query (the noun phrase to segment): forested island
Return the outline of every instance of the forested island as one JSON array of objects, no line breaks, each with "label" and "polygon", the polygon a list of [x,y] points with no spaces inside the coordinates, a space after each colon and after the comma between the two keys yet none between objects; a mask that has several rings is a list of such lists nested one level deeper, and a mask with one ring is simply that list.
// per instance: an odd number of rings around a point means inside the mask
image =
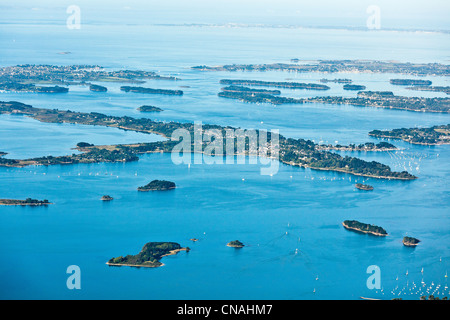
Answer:
[{"label": "forested island", "polygon": [[115,258],[111,258],[107,263],[107,265],[114,266],[120,266],[143,267],[159,267],[164,265],[160,261],[163,257],[176,254],[181,251],[187,251],[191,250],[187,247],[183,249],[180,244],[173,242],[150,242],[145,244],[141,251],[135,255],[126,255],[125,257],[121,256]]},{"label": "forested island", "polygon": [[381,227],[373,225],[362,223],[355,220],[347,220],[342,223],[344,227],[345,228],[349,230],[365,233],[377,236],[386,236],[388,235],[386,231]]},{"label": "forested island", "polygon": [[237,93],[242,92],[252,94],[260,94],[262,93],[274,95],[279,95],[282,93],[278,90],[256,89],[242,86],[238,86],[232,85],[233,86],[229,86],[221,88],[222,91],[229,92],[235,92],[233,93],[239,92]]},{"label": "forested island", "polygon": [[390,79],[390,83],[393,85],[412,86],[430,86],[432,83],[432,81],[428,80],[407,79],[406,79]]},{"label": "forested island", "polygon": [[0,205],[12,205],[17,206],[15,205],[26,206],[46,206],[50,204],[53,204],[46,200],[47,199],[41,201],[41,200],[34,199],[30,198],[28,198],[24,200],[4,199],[0,199]]},{"label": "forested island", "polygon": [[412,237],[405,236],[402,241],[403,245],[410,247],[414,247],[418,245],[420,242],[421,241],[417,239]]},{"label": "forested island", "polygon": [[410,90],[421,91],[440,92],[447,93],[445,94],[450,94],[450,86],[416,86],[412,87],[407,87],[406,89]]},{"label": "forested island", "polygon": [[241,242],[238,240],[233,240],[235,241],[231,241],[228,243],[227,244],[228,247],[241,248],[243,248],[245,245]]},{"label": "forested island", "polygon": [[46,93],[66,93],[70,90],[69,89],[65,87],[55,86],[37,86],[33,84],[23,84],[16,82],[6,82],[4,83],[0,83],[0,91],[23,92]]},{"label": "forested island", "polygon": [[389,130],[385,131],[379,130],[374,130],[369,132],[369,135],[375,137],[379,138],[398,139],[405,141],[412,144],[427,145],[435,145],[450,144],[450,124],[445,125],[435,126],[428,128],[405,128]]},{"label": "forested island", "polygon": [[334,146],[330,144],[326,145],[318,145],[317,148],[319,150],[329,150],[350,151],[382,151],[380,152],[389,151],[394,151],[399,149],[395,146],[389,143],[385,142],[381,142],[377,144],[371,142],[367,142],[367,143],[356,145],[355,144],[343,145],[338,144],[334,145]]},{"label": "forested island", "polygon": [[357,91],[361,91],[366,89],[366,86],[362,85],[349,84],[345,84],[343,87],[344,90]]},{"label": "forested island", "polygon": [[176,188],[176,184],[174,182],[162,180],[154,180],[144,186],[139,187],[137,191],[144,191],[142,192],[151,191],[164,191],[171,190]]},{"label": "forested island", "polygon": [[253,92],[253,93],[242,91],[232,91],[234,92],[227,91],[222,92],[218,92],[218,96],[224,98],[236,99],[243,102],[254,103],[267,103],[275,105],[288,104],[296,104],[301,103],[299,104],[305,103],[305,99],[286,98],[288,97],[275,96],[271,94],[263,93],[257,93]]},{"label": "forested island", "polygon": [[114,198],[108,195],[105,195],[101,197],[101,200],[104,201],[112,201]]},{"label": "forested island", "polygon": [[256,103],[268,103],[276,105],[285,104],[293,104],[316,103],[343,105],[351,105],[365,107],[373,107],[421,112],[431,112],[446,113],[450,112],[450,98],[431,98],[415,97],[395,96],[391,91],[359,91],[356,97],[322,96],[307,98],[291,98],[273,95],[265,93],[250,93],[242,91],[236,91],[234,92],[219,92],[218,97],[236,99],[243,102]]},{"label": "forested island", "polygon": [[157,89],[141,87],[123,86],[119,88],[121,89],[119,90],[126,92],[131,92],[147,94],[153,94],[172,95],[176,95],[180,96],[183,95],[183,91],[179,90],[161,89]]},{"label": "forested island", "polygon": [[[405,171],[401,172],[394,172],[388,166],[375,161],[368,162],[357,158],[341,155],[327,151],[317,150],[317,144],[310,140],[286,138],[279,134],[279,155],[278,160],[288,165],[305,167],[317,170],[329,170],[361,176],[388,179],[413,180],[417,177]],[[191,134],[191,152],[198,152],[194,142],[194,123],[159,122],[146,118],[138,119],[126,116],[121,117],[115,116],[109,116],[95,112],[87,113],[37,108],[18,102],[0,102],[0,114],[8,114],[25,115],[42,122],[53,123],[66,123],[105,126],[145,133],[152,133],[170,138],[175,130],[184,129]],[[0,158],[0,166],[21,167],[32,165],[70,164],[81,163],[116,162],[138,161],[138,154],[158,152],[170,152],[180,141],[165,140],[157,142],[102,146],[92,146],[78,149],[84,153],[57,157],[50,156],[21,160]],[[202,127],[204,134],[211,129],[215,129],[222,134],[223,145],[226,145],[227,129],[235,130],[236,128],[205,124]],[[261,150],[253,150],[246,148],[243,153],[238,151],[236,144],[232,155],[258,155],[271,153]],[[258,130],[254,130],[256,140],[261,133],[267,134],[267,142],[270,146],[272,133]],[[208,141],[202,140],[199,152],[203,152],[208,145]],[[227,155],[226,150],[223,150],[223,155]]]},{"label": "forested island", "polygon": [[365,191],[370,191],[374,190],[374,187],[373,186],[359,183],[358,182],[355,186],[357,189]]},{"label": "forested island", "polygon": [[309,83],[287,82],[274,82],[270,81],[250,80],[239,80],[221,79],[220,84],[230,85],[245,86],[257,86],[276,87],[292,89],[318,90],[328,90],[331,88],[327,86],[319,84]]},{"label": "forested island", "polygon": [[91,84],[89,88],[91,90],[89,91],[98,92],[107,92],[107,88],[103,86],[92,84]]},{"label": "forested island", "polygon": [[204,65],[191,67],[195,70],[206,71],[256,71],[260,72],[269,71],[283,71],[303,73],[336,73],[340,72],[355,73],[389,73],[404,74],[416,76],[450,76],[450,65],[435,63],[417,63],[385,61],[361,60],[317,60],[315,61],[305,61],[304,63],[296,64],[275,63],[271,64],[238,64],[218,66],[208,66]]},{"label": "forested island", "polygon": [[155,106],[148,105],[144,105],[140,107],[139,106],[138,111],[143,112],[161,112],[164,110]]}]

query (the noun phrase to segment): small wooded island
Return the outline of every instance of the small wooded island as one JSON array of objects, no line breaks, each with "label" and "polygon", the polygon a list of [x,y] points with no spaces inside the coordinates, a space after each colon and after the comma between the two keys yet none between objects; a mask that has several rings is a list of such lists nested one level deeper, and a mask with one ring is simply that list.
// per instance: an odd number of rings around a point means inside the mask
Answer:
[{"label": "small wooded island", "polygon": [[47,93],[66,93],[70,90],[69,89],[65,87],[55,86],[37,86],[33,84],[24,84],[16,82],[7,82],[5,83],[0,83],[0,91],[23,92]]},{"label": "small wooded island", "polygon": [[309,83],[287,82],[262,81],[258,80],[241,80],[225,79],[220,80],[220,84],[230,85],[243,86],[247,85],[248,86],[259,86],[276,87],[294,89],[317,90],[328,90],[331,88],[327,86],[319,84]]},{"label": "small wooded island", "polygon": [[148,105],[144,105],[140,107],[137,110],[141,112],[162,112],[163,110],[163,109],[153,106]]},{"label": "small wooded island", "polygon": [[243,243],[238,240],[233,240],[235,241],[231,241],[228,243],[227,244],[228,247],[241,248],[245,246]]},{"label": "small wooded island", "polygon": [[347,220],[342,223],[344,227],[345,228],[349,230],[365,233],[377,236],[386,236],[388,235],[386,231],[381,227],[373,225],[362,223],[355,220]]},{"label": "small wooded island", "polygon": [[98,92],[107,92],[107,88],[103,86],[92,84],[91,84],[89,88],[91,90],[89,91]]},{"label": "small wooded island", "polygon": [[137,191],[164,191],[171,190],[176,188],[176,184],[174,182],[162,180],[154,180],[144,186],[139,187]]},{"label": "small wooded island", "polygon": [[409,79],[390,79],[390,83],[393,85],[412,86],[430,86],[432,83],[433,82],[429,80]]},{"label": "small wooded island", "polygon": [[24,200],[4,199],[0,199],[0,205],[12,205],[31,206],[45,206],[51,204],[48,200],[38,200],[30,198],[28,198]]},{"label": "small wooded island", "polygon": [[126,92],[131,92],[147,94],[153,94],[174,95],[179,95],[179,96],[183,95],[183,91],[179,90],[161,89],[157,89],[141,87],[126,86],[122,86],[121,88],[120,86],[120,90]]},{"label": "small wooded island", "polygon": [[357,183],[355,186],[357,189],[366,191],[370,191],[374,190],[374,187],[370,185],[368,185]]},{"label": "small wooded island", "polygon": [[405,236],[403,239],[403,245],[411,247],[414,247],[418,245],[420,241],[420,240],[417,239],[412,237]]},{"label": "small wooded island", "polygon": [[362,85],[349,84],[345,84],[343,87],[344,90],[361,91],[366,89],[366,86]]},{"label": "small wooded island", "polygon": [[101,200],[104,201],[112,201],[114,198],[108,195],[103,195],[105,196],[102,196]]},{"label": "small wooded island", "polygon": [[189,247],[184,248],[180,246],[180,244],[173,242],[150,242],[145,244],[141,251],[136,255],[128,255],[124,257],[120,256],[115,258],[111,258],[107,263],[107,265],[114,266],[120,266],[143,267],[159,267],[165,265],[159,261],[163,258],[163,257],[176,254],[181,251],[190,251]]}]

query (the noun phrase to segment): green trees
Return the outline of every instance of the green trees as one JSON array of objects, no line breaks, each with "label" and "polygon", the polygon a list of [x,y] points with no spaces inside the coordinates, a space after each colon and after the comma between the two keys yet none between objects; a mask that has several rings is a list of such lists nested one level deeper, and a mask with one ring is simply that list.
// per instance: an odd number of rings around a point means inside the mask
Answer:
[{"label": "green trees", "polygon": [[150,242],[145,244],[141,251],[136,255],[128,255],[124,257],[120,256],[115,258],[111,258],[107,263],[114,264],[118,264],[138,266],[159,266],[162,264],[158,261],[165,255],[171,254],[175,250],[182,250],[180,244],[173,242]]},{"label": "green trees", "polygon": [[174,182],[163,180],[154,180],[144,186],[139,187],[137,191],[164,191],[174,189],[176,188],[176,184]]}]

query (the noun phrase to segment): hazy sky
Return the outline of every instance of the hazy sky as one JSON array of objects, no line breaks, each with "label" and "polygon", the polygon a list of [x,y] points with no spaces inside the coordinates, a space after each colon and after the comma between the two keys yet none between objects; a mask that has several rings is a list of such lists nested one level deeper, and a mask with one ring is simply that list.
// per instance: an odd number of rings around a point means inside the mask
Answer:
[{"label": "hazy sky", "polygon": [[224,23],[233,22],[238,23],[289,24],[303,26],[351,26],[360,27],[365,25],[368,15],[366,11],[371,4],[380,7],[382,27],[391,28],[444,29],[450,30],[450,0],[349,0],[345,1],[325,0],[306,1],[300,0],[169,0],[162,1],[144,0],[129,0],[125,1],[107,0],[2,0],[0,4],[0,21],[24,21],[28,19],[38,20],[53,19],[64,19],[65,10],[70,4],[79,6],[86,21],[112,23],[119,20],[126,23]]}]

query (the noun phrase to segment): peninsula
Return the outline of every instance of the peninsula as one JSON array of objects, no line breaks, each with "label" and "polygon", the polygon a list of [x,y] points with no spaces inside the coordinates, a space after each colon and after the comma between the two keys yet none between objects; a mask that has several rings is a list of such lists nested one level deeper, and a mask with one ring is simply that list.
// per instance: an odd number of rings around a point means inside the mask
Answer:
[{"label": "peninsula", "polygon": [[378,152],[393,151],[400,150],[395,146],[386,142],[381,142],[377,144],[372,143],[368,142],[364,144],[354,145],[356,144],[343,145],[337,144],[334,146],[330,144],[326,145],[318,145],[316,150],[328,150],[349,151],[355,151],[368,152],[366,151],[374,152]]},{"label": "peninsula", "polygon": [[142,192],[151,191],[164,191],[171,190],[176,188],[176,184],[174,182],[162,180],[154,180],[152,181],[146,185],[138,188],[138,191],[144,191]]},{"label": "peninsula", "polygon": [[136,255],[126,255],[125,257],[121,256],[115,258],[111,258],[107,263],[107,265],[114,266],[120,266],[143,267],[159,267],[165,265],[159,261],[163,258],[163,257],[176,254],[181,251],[187,251],[191,250],[187,247],[183,249],[180,244],[173,242],[150,242],[145,244],[141,251]]},{"label": "peninsula", "polygon": [[[160,135],[164,137],[171,137],[173,132],[178,129],[185,129],[191,136],[191,150],[184,150],[194,152],[203,152],[209,145],[207,139],[202,141],[200,146],[195,149],[194,128],[194,123],[164,122],[159,122],[146,118],[137,119],[126,116],[121,117],[115,116],[109,116],[95,112],[87,113],[37,108],[18,102],[0,102],[0,114],[25,115],[42,122],[53,123],[68,123],[111,127],[145,133],[151,133]],[[277,134],[279,154],[278,160],[286,165],[305,167],[317,170],[328,170],[362,176],[385,179],[412,180],[418,178],[405,171],[401,172],[393,172],[389,166],[373,161],[369,162],[363,160],[326,151],[316,150],[317,144],[309,140],[286,138]],[[0,166],[15,167],[22,167],[30,165],[44,165],[63,164],[138,161],[138,154],[158,152],[170,152],[180,141],[165,140],[157,142],[120,145],[94,146],[78,149],[84,153],[67,156],[55,157],[51,156],[21,160],[0,158]],[[206,133],[213,128],[222,134],[223,145],[226,145],[227,130],[235,128],[215,125],[202,125],[202,132]],[[255,155],[268,154],[267,150],[253,150],[249,148],[240,152],[235,144],[233,155]],[[254,130],[256,140],[261,133],[267,135],[267,142],[270,146],[272,136],[270,132]],[[223,155],[227,154],[225,149]]]},{"label": "peninsula", "polygon": [[0,199],[0,205],[11,205],[30,206],[46,206],[50,204],[53,204],[46,200],[47,199],[40,201],[42,200],[30,199],[32,198],[28,198],[24,200],[4,199]]},{"label": "peninsula", "polygon": [[385,131],[379,130],[374,130],[368,133],[369,135],[377,138],[398,139],[405,141],[412,144],[427,145],[435,145],[450,144],[450,124],[445,125],[434,126],[429,128],[405,128],[389,130]]},{"label": "peninsula", "polygon": [[345,228],[349,230],[365,233],[377,236],[386,236],[388,235],[386,231],[381,227],[363,223],[359,222],[355,220],[347,220],[342,223],[344,227]]}]

